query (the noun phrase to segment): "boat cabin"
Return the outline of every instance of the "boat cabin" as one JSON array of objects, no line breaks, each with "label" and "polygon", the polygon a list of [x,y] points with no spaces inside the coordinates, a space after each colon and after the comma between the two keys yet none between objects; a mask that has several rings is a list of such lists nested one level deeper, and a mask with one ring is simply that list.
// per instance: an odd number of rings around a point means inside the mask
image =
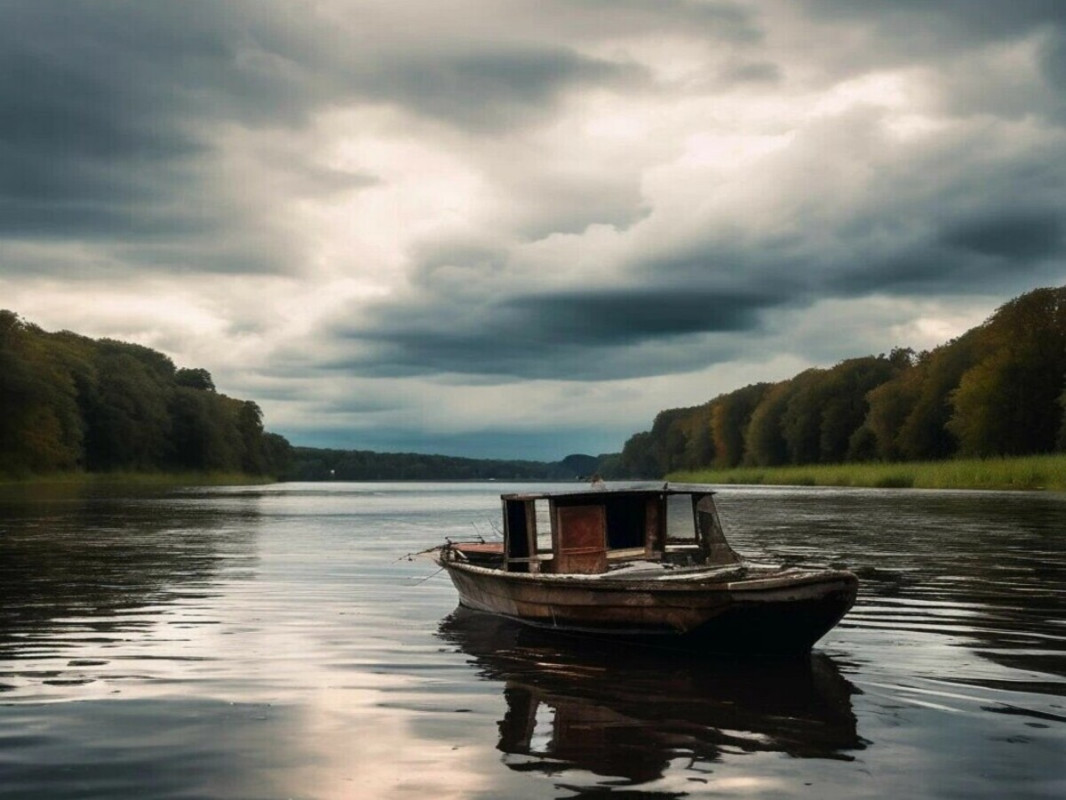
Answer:
[{"label": "boat cabin", "polygon": [[725,540],[711,491],[705,487],[658,485],[653,488],[595,488],[579,491],[503,495],[504,544],[502,568],[509,572],[564,574],[599,574],[635,561],[663,562],[682,565],[727,566],[741,561]]}]

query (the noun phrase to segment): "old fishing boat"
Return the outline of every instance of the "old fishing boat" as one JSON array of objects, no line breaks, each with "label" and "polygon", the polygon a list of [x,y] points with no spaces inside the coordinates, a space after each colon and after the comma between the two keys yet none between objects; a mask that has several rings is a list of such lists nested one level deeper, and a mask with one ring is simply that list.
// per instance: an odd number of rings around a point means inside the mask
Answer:
[{"label": "old fishing boat", "polygon": [[745,561],[727,543],[709,486],[656,484],[621,488],[591,487],[573,491],[502,495],[503,542],[449,542],[431,552],[457,588],[461,606],[506,617],[530,625],[576,633],[632,638],[711,651],[744,652],[805,652],[840,620],[856,600],[857,578],[850,570],[767,566]]}]

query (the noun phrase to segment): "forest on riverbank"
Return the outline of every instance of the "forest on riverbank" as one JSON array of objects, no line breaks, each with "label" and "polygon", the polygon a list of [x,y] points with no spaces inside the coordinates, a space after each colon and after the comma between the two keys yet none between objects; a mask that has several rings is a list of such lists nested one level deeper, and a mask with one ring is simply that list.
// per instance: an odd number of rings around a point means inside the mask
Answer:
[{"label": "forest on riverbank", "polygon": [[875,462],[925,462],[959,458],[987,459],[1066,451],[1066,287],[1037,289],[1004,304],[983,324],[928,352],[899,348],[888,354],[848,359],[828,369],[810,369],[782,382],[753,384],[716,397],[699,406],[661,411],[650,430],[630,437],[619,456],[604,463],[603,470],[610,477],[657,477],[669,474],[781,466]]},{"label": "forest on riverbank", "polygon": [[14,478],[70,472],[110,473],[191,472],[278,476],[288,470],[293,450],[283,436],[264,431],[261,409],[255,402],[233,398],[217,392],[209,372],[198,368],[177,368],[168,356],[147,347],[108,339],[96,340],[67,331],[49,333],[9,311],[0,311],[0,477]]},{"label": "forest on riverbank", "polygon": [[575,453],[557,462],[544,462],[524,460],[479,459],[414,453],[385,453],[370,451],[295,447],[293,464],[286,476],[289,480],[310,481],[336,480],[353,481],[380,480],[532,480],[567,481],[587,478],[597,471],[600,458]]}]

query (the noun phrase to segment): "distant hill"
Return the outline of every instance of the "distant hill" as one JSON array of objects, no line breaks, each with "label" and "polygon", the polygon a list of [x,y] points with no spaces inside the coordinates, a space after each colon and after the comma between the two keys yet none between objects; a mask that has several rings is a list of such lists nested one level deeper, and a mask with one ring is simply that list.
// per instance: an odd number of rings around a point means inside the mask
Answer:
[{"label": "distant hill", "polygon": [[1004,304],[983,324],[928,352],[899,347],[888,354],[850,358],[829,369],[810,369],[782,382],[750,385],[716,397],[699,406],[664,410],[655,417],[651,430],[632,435],[619,456],[600,465],[605,477],[660,477],[676,470],[725,469],[741,465],[762,466],[869,461],[926,461],[962,456],[977,457],[1026,455],[1066,450],[1066,287],[1037,289]]},{"label": "distant hill", "polygon": [[564,481],[586,479],[596,471],[601,459],[593,456],[574,454],[558,462],[542,462],[519,460],[490,460],[410,453],[385,453],[369,451],[295,447],[292,467],[285,474],[285,479],[305,481],[344,480],[351,481],[374,480],[555,480]]}]

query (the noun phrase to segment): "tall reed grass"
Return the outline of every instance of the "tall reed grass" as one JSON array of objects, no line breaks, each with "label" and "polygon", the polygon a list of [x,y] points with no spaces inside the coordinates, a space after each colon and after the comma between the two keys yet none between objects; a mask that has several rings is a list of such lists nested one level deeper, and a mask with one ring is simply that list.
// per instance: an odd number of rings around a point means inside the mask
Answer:
[{"label": "tall reed grass", "polygon": [[704,470],[675,472],[666,477],[672,481],[723,484],[807,485],[885,488],[903,488],[1066,491],[1066,453],[1011,458],[963,459],[933,462],[871,463],[769,467],[741,467],[725,470]]}]

